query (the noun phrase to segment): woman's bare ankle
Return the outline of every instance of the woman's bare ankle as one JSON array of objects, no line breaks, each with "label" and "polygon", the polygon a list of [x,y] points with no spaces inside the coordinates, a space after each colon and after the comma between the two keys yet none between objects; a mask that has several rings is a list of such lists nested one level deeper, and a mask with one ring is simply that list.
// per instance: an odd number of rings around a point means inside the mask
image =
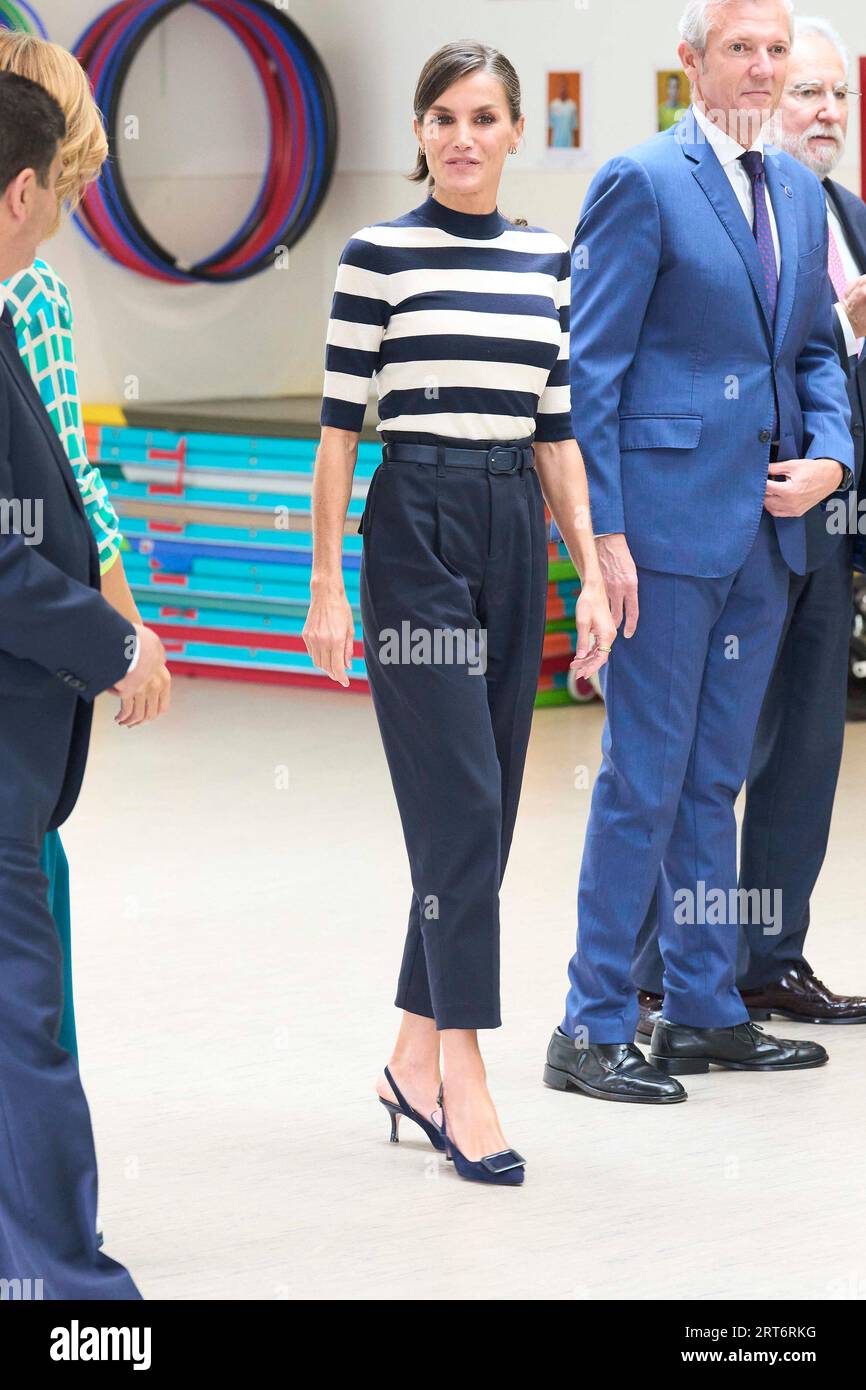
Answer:
[{"label": "woman's bare ankle", "polygon": [[[404,1053],[395,1053],[388,1061],[388,1070],[405,1098],[411,1106],[426,1115],[435,1106],[441,1081],[438,1060],[413,1057]],[[376,1091],[383,1098],[396,1101],[396,1096],[383,1070],[376,1082]]]}]

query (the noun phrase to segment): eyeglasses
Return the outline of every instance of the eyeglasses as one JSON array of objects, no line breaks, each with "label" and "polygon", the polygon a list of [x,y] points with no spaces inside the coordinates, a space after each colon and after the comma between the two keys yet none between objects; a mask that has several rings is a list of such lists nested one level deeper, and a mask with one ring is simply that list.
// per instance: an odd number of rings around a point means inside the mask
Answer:
[{"label": "eyeglasses", "polygon": [[788,95],[805,105],[823,105],[830,97],[841,106],[847,104],[849,98],[858,98],[862,93],[851,89],[846,84],[835,87],[831,92],[826,88],[817,83],[807,84],[797,85],[787,89]]}]

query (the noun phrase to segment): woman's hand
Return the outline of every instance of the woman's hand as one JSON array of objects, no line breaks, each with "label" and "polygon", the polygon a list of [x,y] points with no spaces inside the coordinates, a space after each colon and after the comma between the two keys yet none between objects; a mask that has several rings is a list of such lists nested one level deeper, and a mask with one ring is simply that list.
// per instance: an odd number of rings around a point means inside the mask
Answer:
[{"label": "woman's hand", "polygon": [[129,728],[154,720],[169,711],[171,696],[171,676],[167,666],[163,665],[143,688],[135,695],[121,698],[120,708],[115,718],[116,724]]},{"label": "woman's hand", "polygon": [[329,590],[318,591],[312,586],[312,599],[302,634],[307,649],[316,666],[327,673],[331,679],[345,687],[349,685],[348,673],[351,669],[354,641],[354,621],[352,611],[344,591]]},{"label": "woman's hand", "polygon": [[576,606],[577,648],[575,657],[571,665],[577,678],[587,679],[594,674],[607,662],[610,649],[617,634],[604,585],[600,580],[582,587]]}]

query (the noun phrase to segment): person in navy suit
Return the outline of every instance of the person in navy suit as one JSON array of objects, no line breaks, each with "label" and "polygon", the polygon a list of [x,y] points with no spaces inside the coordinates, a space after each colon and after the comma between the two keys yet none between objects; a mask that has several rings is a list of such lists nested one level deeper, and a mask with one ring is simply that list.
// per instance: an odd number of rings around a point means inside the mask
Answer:
[{"label": "person in navy suit", "polygon": [[[779,929],[766,933],[759,922],[743,924],[738,974],[740,992],[752,1018],[765,1020],[775,1014],[797,1021],[846,1024],[866,1022],[866,997],[837,994],[816,977],[804,954],[812,894],[825,857],[843,747],[851,621],[851,579],[858,520],[855,489],[862,484],[866,392],[866,205],[830,177],[844,155],[849,115],[847,54],[839,36],[824,20],[798,18],[783,98],[776,119],[776,142],[823,180],[829,227],[829,272],[833,303],[832,322],[839,359],[847,375],[855,460],[852,493],[830,512],[820,506],[807,513],[807,573],[792,573],[782,640],[761,713],[748,778],[741,847],[740,883],[746,890],[780,888],[783,908]],[[639,1036],[649,1036],[662,1006],[662,965],[655,912],[651,908],[632,973],[640,992]]]},{"label": "person in navy suit", "polygon": [[[782,98],[792,38],[791,6],[782,0],[690,0],[681,23],[680,61],[692,84],[693,105],[680,124],[605,164],[589,189],[573,245],[571,377],[575,433],[586,461],[592,514],[614,619],[625,619],[602,677],[606,704],[602,767],[595,783],[580,875],[577,941],[564,1017],[548,1048],[545,1083],[611,1100],[675,1103],[687,1098],[675,1076],[709,1070],[711,1064],[739,1069],[784,1070],[822,1065],[828,1055],[818,1044],[771,1038],[753,1023],[736,987],[737,927],[746,910],[766,923],[779,917],[776,898],[742,904],[737,885],[735,800],[743,782],[786,611],[790,573],[806,570],[806,512],[838,491],[854,463],[846,385],[831,326],[826,205],[819,180],[795,159],[763,146],[762,129]],[[647,1060],[633,1043],[639,1004],[630,973],[636,939],[657,887],[665,999]]]},{"label": "person in navy suit", "polygon": [[[62,824],[74,806],[84,776],[94,696],[107,689],[132,696],[163,664],[163,646],[152,630],[129,623],[100,596],[97,549],[70,463],[18,352],[11,316],[5,304],[0,317],[0,838],[0,1293],[4,1297],[116,1300],[142,1297],[125,1267],[98,1251],[96,1231],[97,1172],[90,1118],[75,1058],[58,1043],[63,1004],[61,947],[47,901],[47,882],[40,870],[40,849],[46,832]],[[0,72],[0,282],[28,266],[56,217],[64,118],[60,108],[44,89],[20,76]]]}]

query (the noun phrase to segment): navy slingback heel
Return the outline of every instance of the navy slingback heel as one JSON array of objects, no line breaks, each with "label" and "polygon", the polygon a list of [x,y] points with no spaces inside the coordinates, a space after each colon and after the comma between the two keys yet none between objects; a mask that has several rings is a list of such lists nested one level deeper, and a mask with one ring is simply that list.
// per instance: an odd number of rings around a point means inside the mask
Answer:
[{"label": "navy slingback heel", "polygon": [[427,1119],[408,1104],[395,1082],[387,1065],[384,1069],[384,1074],[397,1100],[396,1104],[380,1096],[380,1101],[389,1113],[391,1120],[390,1142],[399,1143],[399,1121],[404,1116],[414,1122],[424,1131],[434,1148],[440,1152],[446,1152],[446,1143],[439,1129],[432,1121]]},{"label": "navy slingback heel", "polygon": [[477,1161],[468,1160],[448,1136],[446,1130],[446,1119],[443,1104],[443,1090],[440,1086],[438,1103],[442,1111],[441,1136],[445,1144],[448,1158],[452,1159],[459,1175],[464,1179],[498,1185],[520,1185],[524,1182],[526,1161],[516,1150],[508,1149],[483,1157]]}]

